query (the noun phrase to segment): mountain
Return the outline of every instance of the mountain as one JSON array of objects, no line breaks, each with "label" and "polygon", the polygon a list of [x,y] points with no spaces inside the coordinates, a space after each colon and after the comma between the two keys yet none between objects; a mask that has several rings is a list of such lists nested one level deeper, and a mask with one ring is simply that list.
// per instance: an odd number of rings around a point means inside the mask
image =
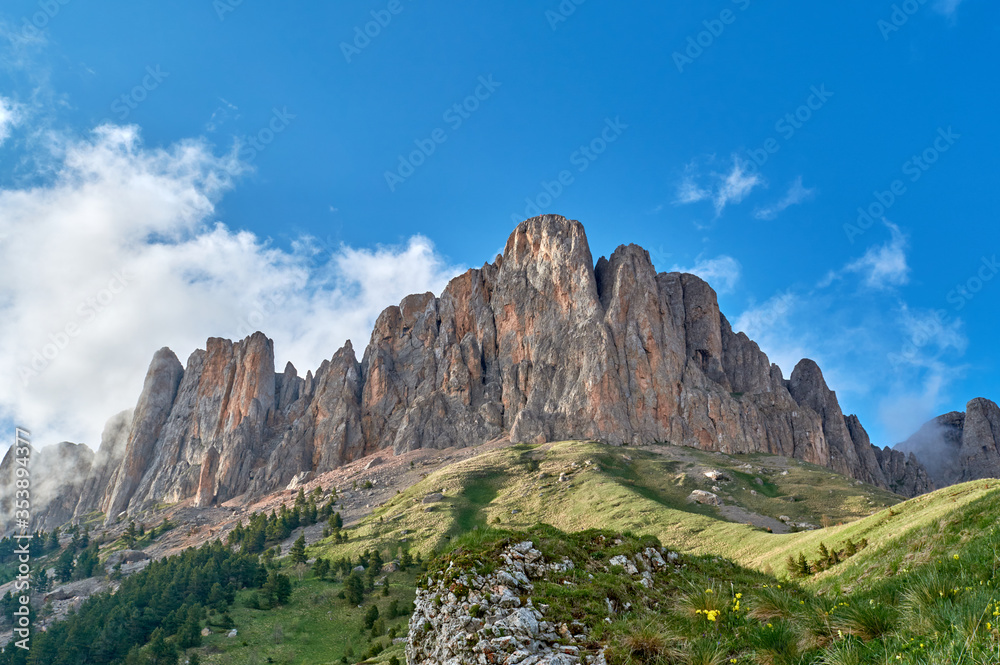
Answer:
[{"label": "mountain", "polygon": [[941,487],[978,479],[1000,477],[1000,407],[994,402],[984,398],[977,398],[968,402],[965,412],[953,412],[942,415],[928,422],[910,438],[894,447],[898,451],[916,456],[926,464],[935,485]]},{"label": "mountain", "polygon": [[412,295],[381,312],[360,362],[350,341],[315,371],[301,377],[291,364],[275,372],[273,342],[259,332],[239,342],[213,338],[184,364],[166,347],[155,353],[134,412],[114,418],[85,478],[74,515],[102,511],[109,521],[162,504],[188,500],[198,507],[219,504],[242,495],[258,496],[285,487],[291,480],[331,470],[376,451],[471,446],[502,438],[530,443],[574,439],[598,440],[615,445],[663,442],[728,453],[769,453],[800,459],[910,497],[933,489],[929,474],[912,455],[872,446],[858,418],[845,416],[816,363],[803,359],[788,379],[745,334],[735,332],[720,311],[714,289],[693,274],[657,273],[646,250],[629,244],[594,262],[582,224],[552,215],[528,219],[512,231],[502,257],[453,279],[438,298],[430,293]]}]

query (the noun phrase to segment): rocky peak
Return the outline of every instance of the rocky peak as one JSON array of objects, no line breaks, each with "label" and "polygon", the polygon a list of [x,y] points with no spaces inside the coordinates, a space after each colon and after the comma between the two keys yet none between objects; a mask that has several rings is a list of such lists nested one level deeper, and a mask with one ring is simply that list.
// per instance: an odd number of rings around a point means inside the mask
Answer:
[{"label": "rocky peak", "polygon": [[988,477],[1000,477],[1000,409],[994,402],[984,398],[975,398],[967,404],[959,459],[964,471],[963,480]]},{"label": "rocky peak", "polygon": [[[32,529],[43,529],[49,531],[63,524],[72,518],[82,490],[85,485],[93,467],[94,453],[85,445],[65,441],[39,449],[32,448],[29,457]],[[6,525],[13,522],[17,486],[15,470],[19,467],[15,454],[15,446],[10,446],[0,464],[0,512]]]},{"label": "rocky peak", "polygon": [[116,515],[126,509],[139,482],[149,466],[155,452],[158,438],[173,405],[184,371],[175,354],[169,348],[163,348],[155,353],[148,370],[132,421],[122,462],[111,479],[109,490],[102,509],[107,515]]},{"label": "rocky peak", "polygon": [[[597,438],[610,444],[664,442],[732,453],[757,452],[785,455],[824,465],[885,488],[893,483],[857,422],[853,431],[815,362],[802,361],[788,382],[753,341],[732,328],[719,309],[716,293],[705,281],[691,274],[657,273],[646,250],[626,244],[595,264],[581,223],[550,214],[520,223],[509,237],[502,258],[454,278],[439,296],[429,293],[411,295],[380,313],[360,362],[350,342],[302,379],[291,363],[275,373],[273,342],[260,332],[238,342],[214,338],[190,356],[185,369],[167,348],[156,353],[130,423],[109,424],[107,451],[76,514],[101,508],[112,521],[124,510],[135,512],[152,504],[189,499],[201,506],[282,488],[301,474],[327,471],[375,451],[476,445],[502,437],[518,442]],[[907,459],[894,472],[905,475]]]},{"label": "rocky peak", "polygon": [[965,412],[952,412],[939,416],[924,424],[915,434],[905,441],[896,445],[895,450],[913,455],[926,466],[936,485],[940,487],[982,478],[1000,477],[1000,408],[992,401],[985,398],[976,398],[968,402]]}]

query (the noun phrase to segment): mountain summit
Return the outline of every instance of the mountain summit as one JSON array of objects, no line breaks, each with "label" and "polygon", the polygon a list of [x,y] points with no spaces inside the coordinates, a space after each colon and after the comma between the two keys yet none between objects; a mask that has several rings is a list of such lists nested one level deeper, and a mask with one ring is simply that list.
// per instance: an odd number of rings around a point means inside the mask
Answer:
[{"label": "mountain summit", "polygon": [[381,312],[360,362],[349,342],[316,370],[301,377],[291,364],[275,372],[273,342],[260,332],[238,342],[212,338],[183,365],[169,348],[155,354],[134,412],[115,417],[75,494],[80,497],[75,507],[48,513],[51,525],[98,509],[111,521],[157,504],[189,500],[200,507],[284,488],[293,479],[327,471],[376,451],[472,446],[505,437],[517,443],[585,439],[617,445],[664,442],[729,453],[771,453],[805,460],[909,497],[933,489],[929,474],[913,456],[872,446],[858,418],[844,415],[816,362],[801,360],[788,380],[751,339],[733,330],[719,310],[716,294],[706,282],[691,274],[657,273],[646,250],[631,244],[594,263],[582,224],[549,214],[518,224],[497,260],[455,278],[438,298],[430,293],[412,295]]}]

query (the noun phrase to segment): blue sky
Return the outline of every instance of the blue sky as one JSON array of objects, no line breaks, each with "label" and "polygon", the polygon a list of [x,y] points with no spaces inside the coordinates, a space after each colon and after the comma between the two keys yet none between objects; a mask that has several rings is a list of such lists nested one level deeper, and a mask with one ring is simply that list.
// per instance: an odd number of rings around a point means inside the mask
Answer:
[{"label": "blue sky", "polygon": [[[103,419],[134,402],[151,352],[167,344],[183,359],[209,335],[235,337],[256,326],[276,338],[278,361],[293,360],[304,374],[350,336],[359,349],[378,310],[414,290],[438,289],[457,271],[492,259],[517,221],[538,211],[559,213],[584,222],[595,258],[631,241],[648,248],[658,268],[695,270],[716,286],[724,313],[789,373],[802,355],[817,359],[847,412],[857,412],[877,443],[893,444],[928,418],[980,396],[998,398],[994,314],[1000,295],[994,175],[998,144],[996,66],[998,8],[981,0],[809,3],[718,0],[677,7],[655,3],[555,0],[506,6],[478,1],[445,7],[405,0],[346,3],[185,0],[177,3],[8,0],[0,11],[0,255],[5,265],[4,371],[16,377],[0,393],[3,420],[31,424],[44,436],[96,442]],[[49,342],[60,347],[53,357],[30,364]]]}]

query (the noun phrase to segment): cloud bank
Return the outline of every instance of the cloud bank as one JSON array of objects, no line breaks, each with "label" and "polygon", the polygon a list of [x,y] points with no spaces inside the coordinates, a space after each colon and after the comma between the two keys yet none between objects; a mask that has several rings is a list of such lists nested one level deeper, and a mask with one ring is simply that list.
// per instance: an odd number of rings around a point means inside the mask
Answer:
[{"label": "cloud bank", "polygon": [[136,401],[149,360],[157,348],[169,345],[183,361],[210,336],[240,338],[259,328],[275,340],[276,362],[291,360],[302,373],[317,366],[350,338],[361,353],[380,310],[412,292],[440,291],[462,268],[447,264],[428,239],[416,235],[402,245],[371,248],[328,246],[305,236],[284,250],[249,232],[236,230],[214,220],[215,207],[243,168],[232,156],[215,156],[204,142],[184,141],[164,149],[146,148],[136,127],[101,126],[85,139],[53,141],[55,169],[44,185],[0,188],[0,264],[5,274],[0,286],[0,366],[8,380],[0,384],[0,419],[34,430],[34,440],[43,445],[64,439],[96,445],[105,420]]}]

